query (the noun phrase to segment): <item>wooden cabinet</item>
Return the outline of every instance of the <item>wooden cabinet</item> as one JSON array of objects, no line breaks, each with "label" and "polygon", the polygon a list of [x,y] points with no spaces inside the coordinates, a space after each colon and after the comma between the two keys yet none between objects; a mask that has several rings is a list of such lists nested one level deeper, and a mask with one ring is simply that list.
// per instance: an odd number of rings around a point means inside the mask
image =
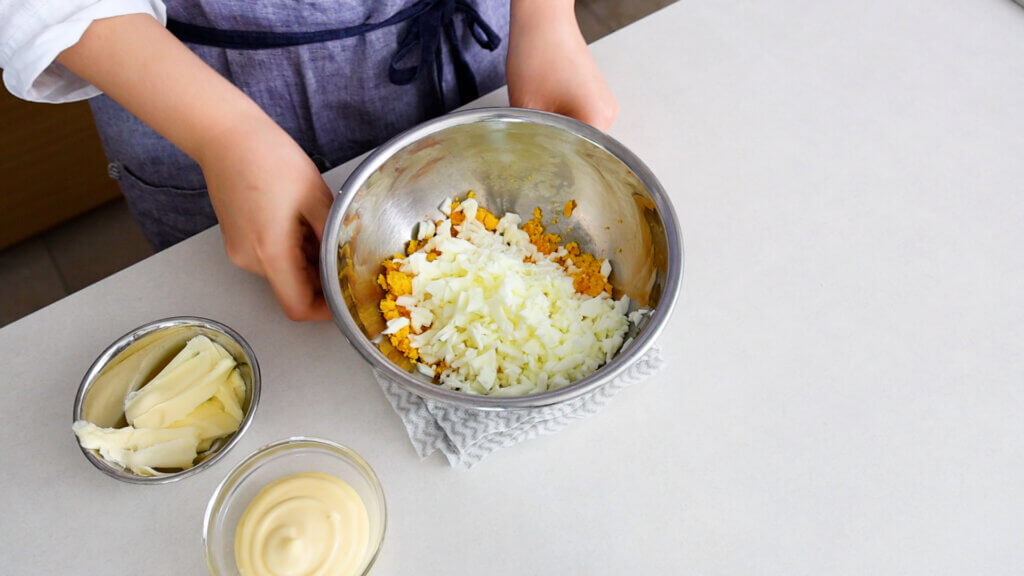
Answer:
[{"label": "wooden cabinet", "polygon": [[120,193],[115,181],[107,177],[106,162],[88,105],[84,102],[55,105],[25,102],[0,89],[0,248],[10,245],[118,197]]}]

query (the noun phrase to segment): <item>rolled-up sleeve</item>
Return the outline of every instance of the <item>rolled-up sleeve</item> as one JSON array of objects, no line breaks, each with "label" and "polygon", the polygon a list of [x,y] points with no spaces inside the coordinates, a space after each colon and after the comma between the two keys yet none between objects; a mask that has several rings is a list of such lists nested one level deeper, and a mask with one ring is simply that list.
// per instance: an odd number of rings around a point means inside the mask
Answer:
[{"label": "rolled-up sleeve", "polygon": [[166,8],[161,0],[0,0],[0,62],[5,86],[13,95],[30,101],[58,103],[85,99],[97,95],[100,91],[56,61],[61,52],[77,43],[90,24],[95,20],[129,14],[148,13],[166,25]]}]

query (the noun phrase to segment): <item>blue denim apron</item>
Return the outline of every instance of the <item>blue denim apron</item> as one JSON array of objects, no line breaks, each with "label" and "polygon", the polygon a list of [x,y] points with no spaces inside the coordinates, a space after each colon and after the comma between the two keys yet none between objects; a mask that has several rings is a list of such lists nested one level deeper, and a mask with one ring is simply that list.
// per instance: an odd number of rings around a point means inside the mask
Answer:
[{"label": "blue denim apron", "polygon": [[[471,2],[459,0],[166,0],[170,29],[206,62],[244,91],[296,140],[322,171],[373,148],[399,132],[503,85],[505,55],[509,13],[508,0]],[[134,218],[154,248],[161,250],[217,223],[198,164],[105,95],[91,99],[92,110],[108,158],[110,176],[117,179]]]}]

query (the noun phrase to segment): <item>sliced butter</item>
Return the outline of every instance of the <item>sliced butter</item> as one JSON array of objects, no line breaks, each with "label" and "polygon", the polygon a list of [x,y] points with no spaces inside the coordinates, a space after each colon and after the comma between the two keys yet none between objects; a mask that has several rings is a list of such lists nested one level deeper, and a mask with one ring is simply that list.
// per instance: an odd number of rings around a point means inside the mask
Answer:
[{"label": "sliced butter", "polygon": [[160,373],[141,388],[129,393],[124,400],[125,415],[129,423],[154,407],[179,393],[211,371],[220,359],[216,352],[199,352],[193,344],[202,337],[197,337],[192,340]]},{"label": "sliced butter", "polygon": [[203,335],[199,335],[190,339],[183,350],[182,350],[152,379],[155,380],[175,369],[183,363],[201,355],[206,355],[209,359],[230,358],[221,346],[216,345],[207,337]]},{"label": "sliced butter", "polygon": [[228,377],[218,388],[214,396],[222,405],[224,411],[234,417],[239,421],[243,418],[241,403],[244,399],[245,387],[237,369],[231,371]]},{"label": "sliced butter", "polygon": [[[226,383],[230,372],[235,366],[234,360],[220,359],[207,371],[196,374],[187,362],[161,379],[155,380],[140,391],[137,402],[154,403],[148,410],[134,415],[126,410],[129,423],[136,428],[156,428],[165,427],[185,417],[205,401],[214,396],[222,384]],[[155,385],[161,386],[151,389]]]},{"label": "sliced butter", "polygon": [[[204,336],[195,336],[146,384],[135,391],[136,382],[147,377],[119,370],[117,376],[127,383],[132,383],[122,401],[124,415],[129,425],[122,428],[106,428],[87,421],[74,422],[73,428],[83,448],[97,450],[102,457],[141,475],[162,475],[158,469],[190,468],[199,452],[207,450],[215,440],[235,432],[239,427],[244,415],[242,409],[246,388],[232,356],[222,347]],[[167,361],[168,351],[161,349],[142,362],[123,363],[117,368],[134,366],[147,368],[146,373],[151,375],[157,365],[151,357],[160,356]]]},{"label": "sliced butter", "polygon": [[212,441],[236,431],[239,427],[241,420],[241,415],[236,416],[226,411],[224,406],[218,398],[214,397],[208,400],[199,406],[191,413],[181,420],[177,421],[170,425],[169,429],[192,428],[196,429],[200,441],[199,446],[200,451],[207,449]]},{"label": "sliced butter", "polygon": [[173,468],[187,469],[191,467],[198,453],[198,444],[187,438],[181,438],[134,451],[125,452],[122,456],[125,467],[139,474],[154,476],[160,474],[155,468]]},{"label": "sliced butter", "polygon": [[137,473],[151,475],[154,468],[190,468],[197,454],[197,448],[200,441],[199,430],[194,427],[184,427],[169,429],[102,428],[85,421],[77,421],[72,426],[83,448],[97,450],[104,459],[117,463]]},{"label": "sliced butter", "polygon": [[153,373],[157,367],[166,363],[187,342],[187,336],[179,331],[172,331],[168,334],[155,334],[145,338],[129,349],[131,351],[111,364],[95,379],[82,413],[91,421],[101,426],[116,426],[124,415],[125,395],[140,387]]}]

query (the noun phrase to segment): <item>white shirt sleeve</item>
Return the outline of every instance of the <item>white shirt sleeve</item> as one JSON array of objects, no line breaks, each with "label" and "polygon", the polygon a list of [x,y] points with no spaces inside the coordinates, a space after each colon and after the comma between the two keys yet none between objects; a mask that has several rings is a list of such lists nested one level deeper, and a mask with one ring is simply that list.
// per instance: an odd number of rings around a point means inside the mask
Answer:
[{"label": "white shirt sleeve", "polygon": [[0,66],[3,70],[3,83],[13,95],[31,101],[56,103],[87,99],[101,92],[55,60],[61,52],[77,43],[88,27],[94,20],[129,14],[150,14],[166,26],[166,10],[162,0],[0,0]]}]

